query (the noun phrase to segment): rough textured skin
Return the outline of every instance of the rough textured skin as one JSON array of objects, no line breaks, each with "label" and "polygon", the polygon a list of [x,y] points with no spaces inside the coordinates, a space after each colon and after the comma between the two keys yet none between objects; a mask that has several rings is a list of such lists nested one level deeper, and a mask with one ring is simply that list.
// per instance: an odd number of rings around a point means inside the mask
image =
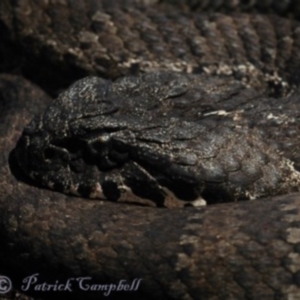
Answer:
[{"label": "rough textured skin", "polygon": [[[6,150],[1,156],[1,178],[6,178],[0,184],[1,198],[1,221],[0,232],[2,240],[7,242],[0,248],[1,266],[7,266],[5,274],[16,277],[36,273],[65,277],[72,276],[91,276],[98,283],[117,282],[120,278],[130,280],[137,278],[144,278],[139,291],[130,295],[134,299],[195,299],[288,299],[299,295],[299,244],[300,240],[299,225],[300,214],[299,207],[300,203],[298,194],[293,194],[282,197],[258,201],[212,206],[203,209],[191,208],[169,210],[153,208],[134,207],[70,197],[28,185],[12,176],[8,163],[9,150],[13,148],[25,122],[30,120],[32,109],[42,105],[42,97],[33,97],[27,110],[24,110],[26,93],[22,92],[20,100],[16,98],[11,110],[7,109],[1,117],[8,126],[1,126],[1,145]],[[116,300],[125,296],[115,292]],[[98,300],[101,296],[99,292],[93,294]],[[81,297],[93,296],[85,292]],[[19,173],[13,167],[14,175]],[[55,298],[61,295],[56,293]]]},{"label": "rough textured skin", "polygon": [[[211,206],[204,209],[188,208],[171,210],[135,207],[69,197],[53,192],[33,187],[18,180],[12,175],[8,163],[9,150],[13,148],[25,122],[30,120],[32,111],[42,105],[43,94],[32,98],[29,108],[24,109],[29,103],[23,100],[30,96],[22,91],[11,107],[6,109],[0,118],[10,126],[1,126],[1,146],[6,150],[1,156],[1,178],[5,178],[0,187],[2,197],[0,206],[1,220],[0,234],[6,244],[0,248],[2,265],[7,266],[7,274],[17,277],[14,270],[18,269],[18,275],[37,273],[67,276],[91,276],[97,282],[117,282],[120,278],[130,280],[137,278],[144,278],[139,291],[131,294],[132,298],[155,299],[286,299],[299,293],[298,267],[300,234],[299,229],[299,195],[295,194],[277,198],[240,204],[231,204]],[[18,177],[17,169],[13,166],[13,172]],[[123,295],[115,293],[116,297],[122,299]],[[88,297],[88,293],[83,293],[82,297]],[[95,298],[99,297],[99,293],[94,293]],[[26,84],[21,82],[25,90]]]},{"label": "rough textured skin", "polygon": [[[280,100],[271,98],[263,99],[256,91],[243,88],[241,84],[229,80],[168,72],[170,73],[152,73],[122,78],[113,83],[96,77],[89,77],[76,82],[53,102],[42,115],[34,119],[26,128],[16,148],[16,154],[18,163],[26,174],[44,186],[63,192],[91,198],[109,199],[115,201],[139,202],[150,205],[173,207],[191,205],[197,206],[211,203],[255,199],[272,195],[286,194],[300,189],[300,173],[293,168],[293,163],[283,157],[274,147],[276,141],[264,141],[262,137],[264,131],[270,136],[285,129],[285,122],[278,122],[278,127],[271,126],[278,117],[275,111]],[[289,108],[299,111],[298,101],[287,101],[282,103],[284,112]],[[251,129],[247,121],[258,125],[263,111],[269,111],[263,126]]]},{"label": "rough textured skin", "polygon": [[104,0],[56,1],[17,1],[3,0],[0,4],[1,34],[10,41],[17,44],[22,55],[26,56],[22,68],[23,73],[43,85],[47,89],[72,83],[73,79],[92,74],[113,78],[127,74],[160,69],[190,72],[204,72],[208,74],[228,75],[233,74],[237,78],[260,88],[271,85],[271,89],[285,89],[287,82],[293,84],[298,83],[299,50],[300,33],[297,23],[284,18],[254,14],[245,14],[229,15],[183,11],[165,3],[146,6],[140,4],[132,5],[128,2]]},{"label": "rough textured skin", "polygon": [[[5,76],[1,79],[1,106],[0,217],[0,258],[3,272],[16,279],[38,272],[63,279],[73,276],[92,276],[97,283],[119,282],[120,278],[131,281],[136,278],[143,278],[139,291],[129,294],[132,299],[296,299],[299,293],[300,198],[298,193],[265,199],[259,201],[217,205],[204,208],[190,208],[169,210],[121,205],[72,197],[34,187],[31,182],[23,178],[18,169],[9,158],[10,152],[14,147],[25,125],[39,109],[43,109],[48,97],[23,79]],[[165,68],[165,63],[171,62],[170,68],[174,70],[173,62],[179,62],[179,70],[195,71],[194,66],[207,73],[231,73],[247,85],[266,90],[271,94],[287,94],[286,81],[291,88],[298,82],[297,73],[299,66],[299,23],[272,16],[248,15],[224,16],[183,12],[164,4],[155,8],[127,8],[136,18],[122,18],[122,9],[113,8],[105,9],[109,2],[101,1],[105,15],[97,14],[96,22],[100,27],[100,32],[94,29],[91,15],[86,13],[91,4],[99,5],[100,1],[76,1],[76,6],[71,7],[72,1],[4,1],[0,3],[1,30],[5,33],[5,40],[20,47],[20,59],[26,58],[20,72],[30,78],[38,77],[34,70],[40,70],[43,85],[50,73],[66,78],[64,84],[84,74],[98,74],[115,77],[128,72],[149,69],[142,63],[148,59]],[[293,96],[275,100],[292,104],[288,108],[283,105],[273,109],[282,116],[267,125],[276,128],[276,122],[286,122],[279,131],[264,130],[263,134],[277,135],[276,144],[294,159],[299,155],[290,150],[297,144],[297,90]],[[118,35],[131,26],[124,22],[117,28],[118,20],[125,20],[139,28],[128,32],[128,43]],[[98,293],[83,293],[79,298],[94,297],[98,299],[103,295]],[[113,21],[104,21],[109,14],[119,16]],[[142,57],[142,62],[132,63],[131,58]],[[126,294],[114,293],[115,298],[123,299]],[[140,37],[139,30],[146,30],[141,39],[135,37],[134,33]],[[267,116],[270,111],[253,110]],[[190,39],[181,31],[187,27]],[[165,25],[159,27],[155,26],[156,19]],[[75,294],[67,294],[62,296],[75,299]],[[261,118],[259,122],[262,127],[267,118]],[[62,22],[66,13],[70,22]],[[258,75],[260,79],[251,81],[253,75]],[[123,45],[144,48],[128,49]],[[267,106],[273,101],[265,97]],[[51,66],[49,74],[42,74]],[[73,76],[65,76],[75,69]],[[55,293],[52,297],[58,298],[62,295]],[[92,42],[97,32],[97,43]],[[93,55],[101,53],[100,60]],[[30,65],[33,70],[31,74],[27,69]],[[282,132],[289,133],[286,140]],[[8,49],[0,49],[5,53],[9,53]],[[63,86],[55,83],[55,88]]]},{"label": "rough textured skin", "polygon": [[262,13],[275,13],[280,15],[284,15],[293,16],[298,18],[300,14],[299,0],[284,0],[280,1],[272,0],[162,0],[160,1],[153,1],[153,3],[162,2],[173,4],[180,5],[181,8],[185,8],[197,9],[203,11],[216,11],[216,10],[224,12],[242,11],[245,12],[249,11],[251,12],[256,11]]}]

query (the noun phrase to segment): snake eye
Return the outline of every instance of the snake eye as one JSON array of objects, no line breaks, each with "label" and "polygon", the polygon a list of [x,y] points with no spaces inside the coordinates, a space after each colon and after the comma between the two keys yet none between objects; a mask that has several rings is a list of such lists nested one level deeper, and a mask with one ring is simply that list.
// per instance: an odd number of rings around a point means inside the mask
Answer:
[{"label": "snake eye", "polygon": [[50,160],[54,158],[55,158],[56,154],[56,151],[52,148],[48,148],[44,150],[44,157],[46,160]]},{"label": "snake eye", "polygon": [[53,145],[57,147],[62,148],[69,152],[71,154],[80,153],[86,146],[86,142],[83,140],[76,138],[66,138],[62,140],[53,141],[52,144]]},{"label": "snake eye", "polygon": [[52,145],[49,146],[49,147],[44,150],[43,154],[46,161],[51,161],[58,160],[68,162],[70,158],[69,152],[66,149],[62,148]]}]

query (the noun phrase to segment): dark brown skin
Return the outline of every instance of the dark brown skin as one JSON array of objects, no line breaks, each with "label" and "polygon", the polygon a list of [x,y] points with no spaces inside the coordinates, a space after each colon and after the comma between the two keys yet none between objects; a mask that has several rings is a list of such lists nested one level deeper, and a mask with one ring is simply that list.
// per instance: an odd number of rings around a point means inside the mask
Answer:
[{"label": "dark brown skin", "polygon": [[14,6],[10,0],[3,0],[0,4],[1,34],[5,39],[0,48],[6,54],[11,52],[12,44],[18,47],[20,53],[4,59],[5,69],[13,68],[16,58],[20,59],[19,71],[39,84],[53,95],[58,89],[69,86],[74,80],[87,75],[97,75],[108,78],[117,78],[121,76],[136,73],[154,71],[158,69],[188,72],[204,72],[210,74],[233,74],[234,77],[260,89],[266,89],[271,93],[285,92],[285,88],[281,87],[282,83],[298,84],[299,51],[298,51],[300,36],[297,23],[285,18],[280,18],[275,15],[239,14],[232,17],[229,15],[183,11],[165,3],[158,5],[130,5],[134,0],[114,2],[107,0],[87,0],[76,1],[76,5],[71,1],[64,1],[44,3],[32,1],[28,4],[17,1]]},{"label": "dark brown skin", "polygon": [[[46,281],[65,280],[70,277],[91,276],[96,283],[115,283],[122,279],[131,281],[137,278],[143,278],[138,291],[130,293],[131,299],[288,299],[299,296],[300,290],[299,286],[300,200],[299,194],[291,194],[253,202],[246,202],[211,206],[199,209],[192,208],[168,210],[121,205],[72,197],[34,187],[22,175],[9,157],[24,126],[49,100],[48,96],[29,83],[15,77],[2,76],[0,90],[4,91],[1,97],[1,108],[0,145],[1,149],[0,172],[0,235],[1,239],[0,260],[3,272],[17,282],[16,287],[20,287],[18,280],[35,273],[41,273]],[[297,30],[291,30],[294,43],[287,57],[268,62],[266,58],[262,65],[262,70],[268,70],[279,62],[279,70],[284,78],[288,78],[298,66],[297,45]],[[34,296],[58,298],[75,298],[75,293],[56,293],[52,294],[44,293]],[[103,292],[90,293],[76,294],[79,299],[85,299],[89,296],[101,299]],[[38,41],[33,33],[32,49],[36,50],[38,58],[43,43]],[[117,292],[110,298],[122,299],[129,294]],[[89,66],[84,63],[78,68],[89,74]],[[112,72],[127,72],[111,64]],[[25,50],[23,37],[17,39],[20,46]],[[242,61],[248,61],[247,57],[241,56]],[[10,4],[4,0],[0,5]],[[5,18],[5,24],[9,24],[9,19]],[[66,69],[76,66],[72,63]],[[6,16],[12,16],[6,11]],[[108,71],[107,76],[113,74]]]},{"label": "dark brown skin", "polygon": [[168,0],[156,1],[154,0],[153,3],[162,2],[166,3],[179,5],[183,9],[187,10],[189,9],[203,11],[220,11],[228,13],[233,12],[248,12],[271,13],[275,13],[279,15],[286,16],[291,16],[299,18],[300,9],[298,0],[283,0],[281,1],[271,0],[211,0],[207,1],[203,0]]},{"label": "dark brown skin", "polygon": [[[297,265],[300,237],[298,226],[300,221],[299,194],[293,194],[259,201],[211,206],[201,209],[190,208],[169,210],[128,206],[71,197],[31,186],[19,180],[21,177],[14,165],[8,166],[9,151],[13,148],[23,126],[31,117],[31,112],[35,105],[42,105],[43,95],[32,98],[31,106],[24,110],[24,99],[34,96],[21,90],[11,109],[7,108],[1,118],[7,126],[1,126],[1,143],[3,151],[1,158],[1,203],[0,207],[1,221],[0,234],[4,242],[0,249],[1,264],[5,273],[16,280],[34,273],[43,274],[48,281],[52,278],[64,280],[70,277],[90,276],[98,283],[115,283],[122,279],[131,281],[135,278],[144,278],[138,291],[131,294],[132,299],[208,299],[228,299],[232,297],[239,299],[287,299],[288,295],[297,295],[299,291],[298,269]],[[101,299],[100,291],[90,295],[86,292],[77,297],[94,296]],[[14,83],[25,88],[27,83],[14,81],[8,77]],[[118,300],[125,296],[120,293],[114,293]],[[10,167],[16,176],[12,176]],[[55,293],[55,297],[63,295]],[[73,292],[71,298],[76,297]]]}]

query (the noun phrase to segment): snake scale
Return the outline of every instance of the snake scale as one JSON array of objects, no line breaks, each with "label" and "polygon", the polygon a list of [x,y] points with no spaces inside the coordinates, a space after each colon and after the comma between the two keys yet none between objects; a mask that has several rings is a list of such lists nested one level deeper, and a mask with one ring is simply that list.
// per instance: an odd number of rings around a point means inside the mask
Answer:
[{"label": "snake scale", "polygon": [[[22,76],[4,74],[0,75],[1,107],[0,233],[1,241],[0,254],[1,272],[14,279],[18,288],[22,279],[31,274],[40,273],[40,282],[85,276],[92,277],[94,283],[113,283],[123,280],[131,282],[135,279],[142,279],[139,288],[128,295],[133,299],[297,299],[300,295],[300,202],[297,181],[299,162],[299,147],[297,139],[299,128],[298,80],[300,24],[296,20],[300,14],[298,1],[146,1],[64,0],[51,1],[5,0],[0,2],[1,70]],[[241,127],[259,131],[262,139],[261,150],[254,159],[266,152],[269,162],[285,171],[274,180],[288,183],[277,196],[270,192],[270,196],[255,201],[220,204],[197,208],[192,207],[169,209],[135,206],[73,197],[37,187],[31,179],[25,178],[17,165],[12,152],[26,124],[51,102],[51,98],[75,80],[87,75],[98,75],[107,79],[115,79],[128,74],[133,74],[113,83],[100,79],[106,90],[119,86],[119,95],[126,95],[129,107],[139,103],[130,101],[126,87],[140,81],[139,93],[147,99],[156,99],[147,88],[149,80],[154,87],[178,103],[166,115],[183,114],[192,119],[197,117],[190,111],[181,109],[190,106],[189,101],[201,98],[201,103],[195,102],[209,121],[205,126],[227,120],[221,128],[216,144],[233,120]],[[34,296],[44,298],[107,298],[103,293],[82,291],[45,293],[31,291]],[[113,292],[109,298],[121,299],[130,292]],[[280,163],[283,158],[295,165],[285,169]],[[185,154],[185,164],[194,158]],[[247,141],[248,132],[242,132],[243,140]],[[80,82],[85,86],[91,84],[91,80]],[[28,81],[28,79],[43,88],[47,93]],[[185,128],[182,124],[184,134],[193,130]],[[175,75],[169,71],[188,73]],[[178,128],[169,135],[177,135]],[[122,92],[122,79],[126,84]]]}]

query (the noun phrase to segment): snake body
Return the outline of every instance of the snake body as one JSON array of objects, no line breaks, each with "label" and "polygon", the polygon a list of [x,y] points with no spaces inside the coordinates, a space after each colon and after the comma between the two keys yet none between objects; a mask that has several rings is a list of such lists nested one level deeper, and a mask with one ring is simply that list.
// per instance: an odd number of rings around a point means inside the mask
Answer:
[{"label": "snake body", "polygon": [[[268,197],[251,202],[223,204],[201,208],[179,208],[170,210],[147,207],[136,207],[72,197],[37,187],[21,173],[11,153],[24,127],[38,111],[42,111],[51,100],[49,96],[25,79],[9,75],[1,75],[1,126],[0,217],[0,236],[2,240],[0,255],[2,270],[17,281],[26,275],[38,273],[54,280],[72,277],[89,276],[97,283],[112,283],[123,279],[131,283],[135,278],[143,278],[138,290],[130,293],[130,297],[139,299],[297,299],[299,292],[300,197],[298,193]],[[191,13],[186,3],[181,11],[167,3],[131,1],[114,6],[108,1],[82,1],[31,1],[2,1],[0,5],[1,31],[8,47],[18,44],[20,51],[18,58],[22,61],[21,73],[43,86],[53,74],[65,79],[61,85],[60,80],[45,88],[53,93],[77,77],[96,74],[111,78],[129,73],[148,72],[158,69],[191,72],[201,71],[207,74],[234,77],[247,87],[239,90],[259,90],[259,94],[243,94],[235,99],[251,99],[248,104],[240,104],[244,111],[242,120],[253,120],[268,143],[275,140],[276,155],[295,161],[296,170],[299,164],[297,134],[298,130],[297,71],[299,64],[299,24],[295,21],[275,16],[239,14],[234,15]],[[105,297],[100,292],[50,294],[51,297]],[[298,1],[286,1],[286,6],[267,4],[264,8],[287,14]],[[121,299],[127,292],[115,292],[111,298]],[[277,122],[266,122],[271,111]],[[50,295],[42,292],[34,294],[42,297]],[[3,45],[0,50],[4,53],[10,52]],[[280,100],[279,108],[270,104]],[[29,65],[39,73],[28,71]],[[214,85],[221,79],[211,79]]]}]

